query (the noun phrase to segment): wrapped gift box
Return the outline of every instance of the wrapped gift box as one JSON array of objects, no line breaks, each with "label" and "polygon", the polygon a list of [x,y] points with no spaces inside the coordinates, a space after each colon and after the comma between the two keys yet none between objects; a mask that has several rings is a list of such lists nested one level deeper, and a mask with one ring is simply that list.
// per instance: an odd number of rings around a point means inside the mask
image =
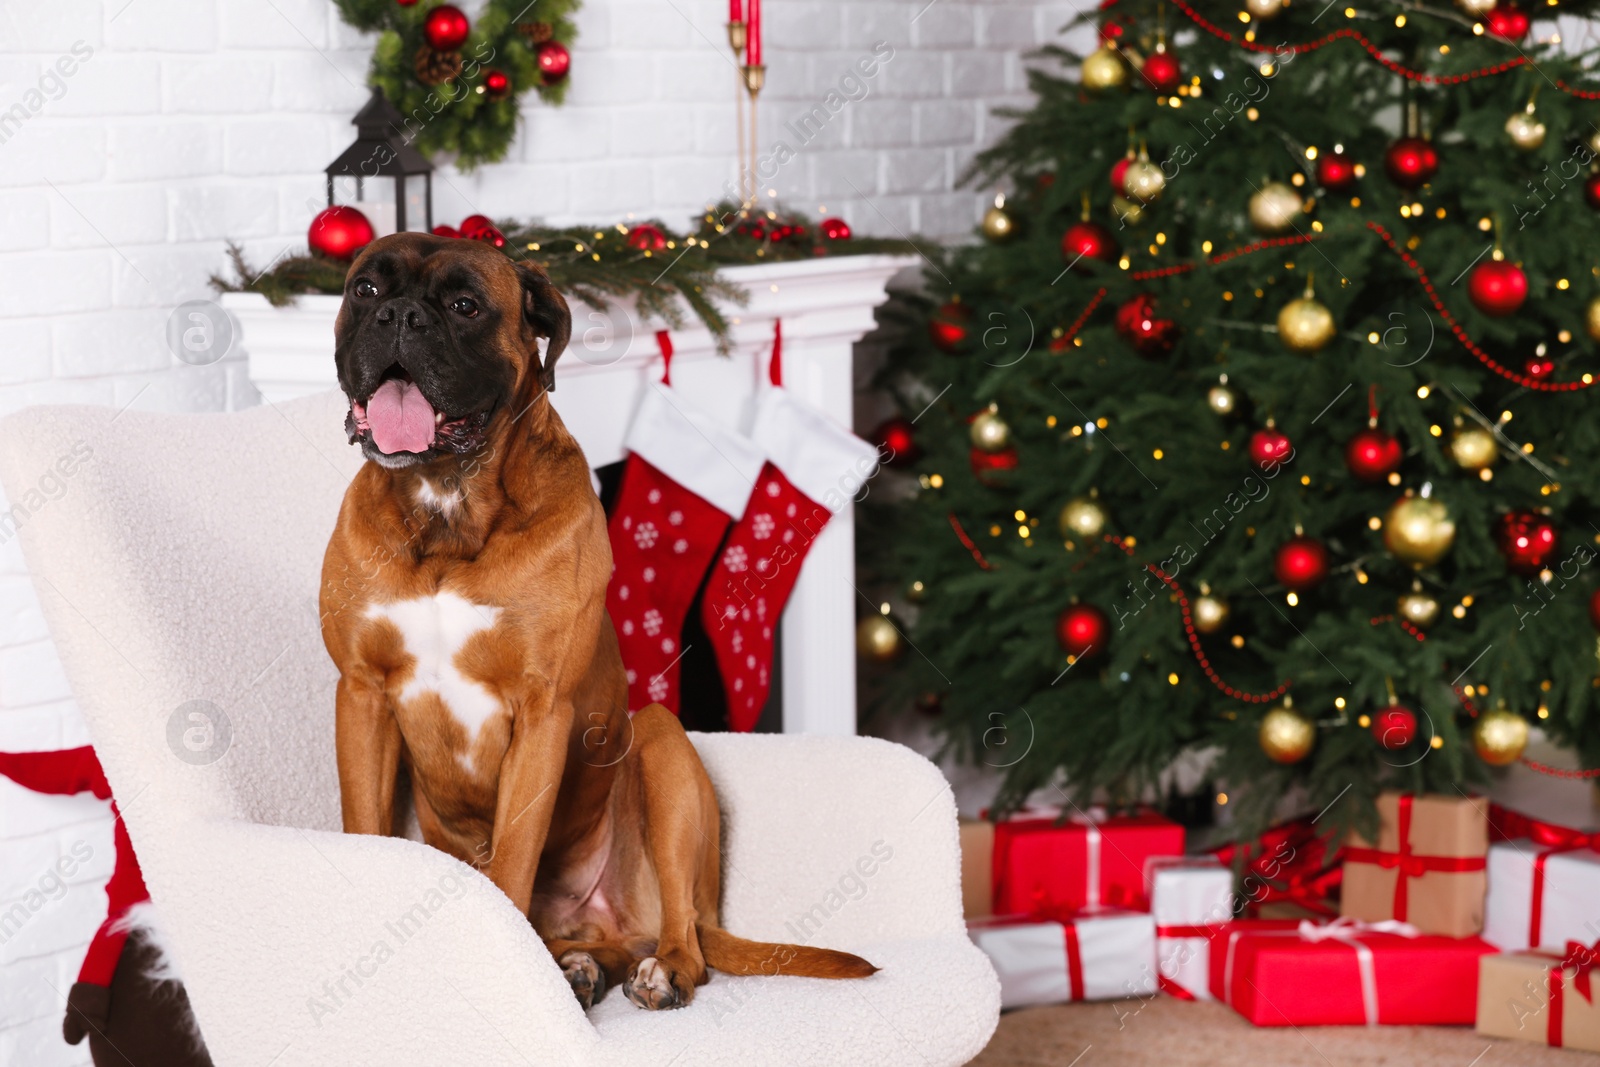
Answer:
[{"label": "wrapped gift box", "polygon": [[1504,951],[1562,945],[1571,940],[1592,940],[1600,929],[1600,851],[1600,837],[1572,833],[1572,839],[1582,843],[1550,844],[1548,834],[1544,843],[1527,837],[1491,845],[1488,857],[1488,889],[1483,937]]},{"label": "wrapped gift box", "polygon": [[1483,928],[1488,842],[1487,802],[1482,799],[1383,792],[1377,802],[1382,825],[1376,843],[1353,834],[1345,846],[1340,915],[1368,923],[1391,919],[1410,923],[1423,932],[1458,937],[1476,934]]},{"label": "wrapped gift box", "polygon": [[1209,963],[1212,939],[1232,923],[1234,900],[1234,879],[1232,871],[1213,858],[1176,857],[1155,860],[1151,866],[1149,898],[1156,928],[1158,971],[1161,987],[1167,992],[1190,999],[1210,1000]]},{"label": "wrapped gift box", "polygon": [[969,936],[989,958],[1001,981],[1003,1008],[1152,995],[1156,992],[1154,922],[1148,914],[1106,908],[1058,921],[1017,918],[980,919],[968,923]]},{"label": "wrapped gift box", "polygon": [[1206,949],[1207,959],[1207,987],[1209,998],[1227,1002],[1232,985],[1238,945],[1245,935],[1254,933],[1275,932],[1281,933],[1298,931],[1304,919],[1237,919],[1217,929],[1209,939]]},{"label": "wrapped gift box", "polygon": [[1145,865],[1154,857],[1181,855],[1184,849],[1184,828],[1155,813],[1107,817],[1097,811],[1073,814],[1061,822],[1057,816],[1026,815],[996,823],[993,850],[993,909],[997,914],[1056,915],[1104,906],[1143,909],[1149,904],[1145,892]]},{"label": "wrapped gift box", "polygon": [[1473,1022],[1477,1009],[1478,958],[1496,950],[1479,937],[1457,938],[1417,934],[1405,924],[1389,921],[1370,926],[1343,919],[1322,927],[1303,921],[1295,931],[1251,931],[1233,940],[1224,991],[1229,1005],[1257,1026],[1295,1025],[1460,1024]]},{"label": "wrapped gift box", "polygon": [[959,840],[961,851],[961,876],[964,916],[969,919],[993,915],[993,862],[994,824],[987,821],[962,819],[959,825]]},{"label": "wrapped gift box", "polygon": [[1479,963],[1476,1029],[1483,1034],[1576,1049],[1600,1052],[1600,976],[1596,974],[1597,951],[1573,942],[1565,952],[1539,951],[1484,956]]}]

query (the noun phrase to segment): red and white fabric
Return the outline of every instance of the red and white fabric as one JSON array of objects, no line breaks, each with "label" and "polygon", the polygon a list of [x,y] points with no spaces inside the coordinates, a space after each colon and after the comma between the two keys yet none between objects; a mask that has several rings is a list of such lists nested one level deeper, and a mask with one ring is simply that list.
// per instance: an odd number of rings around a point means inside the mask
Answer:
[{"label": "red and white fabric", "polygon": [[814,539],[837,511],[853,498],[878,467],[877,449],[799,400],[782,386],[781,321],[776,323],[769,377],[771,385],[758,395],[751,436],[766,457],[745,513],[734,526],[707,583],[700,616],[715,651],[725,691],[731,730],[752,731],[768,699],[777,625]]},{"label": "red and white fabric", "polygon": [[1209,1000],[1210,951],[1214,940],[1231,921],[1234,899],[1232,871],[1213,858],[1189,857],[1166,857],[1150,860],[1149,896],[1156,929],[1159,981],[1163,990],[1182,999]]},{"label": "red and white fabric", "polygon": [[743,514],[763,461],[759,448],[742,435],[721,426],[694,409],[670,384],[671,341],[665,330],[657,334],[664,361],[662,380],[647,387],[624,442],[628,455],[608,528],[614,566],[607,592],[607,609],[616,630],[628,681],[630,710],[658,702],[678,714],[680,693],[678,664],[683,654],[681,629],[692,601],[731,521]]},{"label": "red and white fabric", "polygon": [[1155,964],[1155,924],[1150,914],[1110,909],[1080,912],[1063,922],[1028,918],[1000,918],[969,921],[968,935],[989,958],[999,978],[1003,1008],[1153,995],[1157,990]]}]

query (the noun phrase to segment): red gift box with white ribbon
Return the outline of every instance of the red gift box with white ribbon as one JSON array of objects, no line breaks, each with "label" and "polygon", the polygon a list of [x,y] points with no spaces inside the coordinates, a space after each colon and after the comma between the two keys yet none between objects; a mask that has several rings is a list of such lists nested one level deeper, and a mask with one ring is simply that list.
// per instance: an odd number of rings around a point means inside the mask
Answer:
[{"label": "red gift box with white ribbon", "polygon": [[1457,938],[1421,934],[1411,925],[1392,920],[1368,924],[1344,918],[1322,926],[1303,921],[1295,930],[1245,932],[1230,939],[1223,965],[1223,999],[1256,1026],[1454,1024],[1472,1024],[1477,1013],[1478,958],[1497,951],[1480,937]]},{"label": "red gift box with white ribbon", "polygon": [[1059,921],[1020,917],[981,919],[968,922],[969,936],[990,960],[1001,982],[1003,1008],[1153,995],[1156,991],[1154,922],[1149,914],[1102,908],[1064,918]]},{"label": "red gift box with white ribbon", "polygon": [[1184,849],[1184,828],[1152,811],[1131,815],[1108,816],[1099,808],[1074,811],[1063,820],[1059,815],[1027,813],[995,823],[993,851],[993,912],[1000,915],[1056,915],[1105,906],[1142,910],[1148,906],[1145,884],[1147,862],[1155,857],[1181,855]]}]

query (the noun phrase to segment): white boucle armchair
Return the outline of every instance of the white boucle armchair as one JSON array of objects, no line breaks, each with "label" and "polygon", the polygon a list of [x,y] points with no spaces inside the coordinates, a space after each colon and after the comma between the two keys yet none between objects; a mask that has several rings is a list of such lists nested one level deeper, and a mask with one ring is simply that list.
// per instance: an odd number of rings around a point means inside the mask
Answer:
[{"label": "white boucle armchair", "polygon": [[478,872],[416,841],[342,835],[332,742],[335,672],[320,643],[316,603],[320,562],[342,493],[360,458],[343,443],[343,398],[328,394],[231,415],[171,416],[97,408],[34,408],[0,422],[0,473],[54,640],[125,819],[199,1024],[219,1067],[315,1064],[609,1064],[660,1067],[714,1065],[962,1064],[984,1046],[998,1018],[998,982],[963,932],[954,803],[941,773],[906,748],[862,738],[693,735],[724,808],[724,925],[745,937],[829,945],[865,955],[883,971],[859,982],[715,976],[686,1010],[646,1014],[614,994],[585,1016],[525,918]]}]

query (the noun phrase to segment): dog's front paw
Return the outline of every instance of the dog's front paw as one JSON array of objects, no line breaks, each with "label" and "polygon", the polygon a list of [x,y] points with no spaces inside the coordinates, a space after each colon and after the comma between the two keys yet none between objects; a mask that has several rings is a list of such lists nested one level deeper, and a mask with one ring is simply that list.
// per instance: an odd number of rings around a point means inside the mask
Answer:
[{"label": "dog's front paw", "polygon": [[566,953],[561,957],[559,964],[581,1007],[586,1010],[601,1000],[606,990],[606,982],[604,973],[593,956],[586,952],[574,950]]},{"label": "dog's front paw", "polygon": [[662,1010],[685,1006],[693,999],[694,983],[656,957],[647,957],[634,964],[623,987],[625,995],[634,1004],[647,1010]]}]

